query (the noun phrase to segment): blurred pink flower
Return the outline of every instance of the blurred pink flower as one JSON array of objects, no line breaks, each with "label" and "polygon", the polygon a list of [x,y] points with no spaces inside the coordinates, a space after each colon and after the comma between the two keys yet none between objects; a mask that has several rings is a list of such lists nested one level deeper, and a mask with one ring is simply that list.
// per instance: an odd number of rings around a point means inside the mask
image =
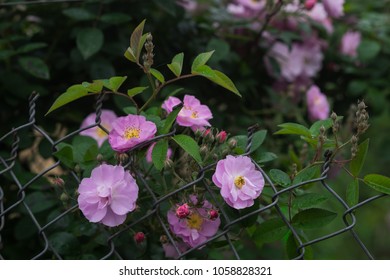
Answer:
[{"label": "blurred pink flower", "polygon": [[340,17],[344,15],[343,7],[345,0],[323,0],[323,4],[325,9],[330,16],[336,18]]},{"label": "blurred pink flower", "polygon": [[317,0],[306,0],[304,4],[304,5],[307,10],[311,10],[315,5],[317,2]]},{"label": "blurred pink flower", "polygon": [[251,11],[258,12],[265,8],[266,2],[265,0],[236,0],[236,3],[239,5],[241,5],[251,10]]},{"label": "blurred pink flower", "polygon": [[306,78],[314,77],[318,73],[322,66],[323,55],[321,49],[320,41],[315,39],[305,40],[303,43],[293,43],[290,50],[286,44],[279,42],[275,43],[268,54],[265,59],[267,69],[270,74],[276,76],[270,64],[269,59],[274,58],[280,67],[280,75],[287,81],[291,82],[300,77],[308,77]]},{"label": "blurred pink flower", "polygon": [[321,24],[322,24],[325,29],[329,34],[333,33],[333,26],[332,22],[327,13],[323,4],[321,3],[316,3],[308,12],[307,10],[307,15],[313,20]]},{"label": "blurred pink flower", "polygon": [[238,156],[236,157],[229,155],[224,160],[220,160],[217,164],[216,170],[212,178],[215,185],[221,189],[221,195],[228,205],[236,209],[241,209],[249,207],[254,204],[254,200],[260,196],[264,186],[264,178],[260,171],[257,170],[249,157],[245,156]]},{"label": "blurred pink flower", "polygon": [[248,16],[248,12],[247,14],[245,7],[241,5],[233,4],[235,3],[230,3],[229,5],[228,3],[227,9],[228,13],[229,13],[237,17],[242,17],[244,18]]},{"label": "blurred pink flower", "polygon": [[341,40],[341,53],[348,56],[352,57],[356,57],[357,55],[357,49],[361,41],[361,33],[359,32],[347,31],[343,36]]},{"label": "blurred pink flower", "polygon": [[211,112],[207,105],[201,105],[200,101],[193,96],[189,95],[184,95],[183,107],[177,117],[177,123],[181,126],[187,127],[191,127],[193,131],[200,129],[207,126],[212,126],[208,121],[213,117]]},{"label": "blurred pink flower", "polygon": [[129,115],[125,117],[120,117],[115,120],[112,124],[112,129],[109,135],[109,142],[113,150],[120,152],[124,152],[137,145],[154,137],[157,130],[156,126],[152,121],[147,121],[144,116],[133,115]]},{"label": "blurred pink flower", "polygon": [[205,200],[199,205],[196,195],[191,195],[190,197],[191,203],[195,206],[191,207],[191,212],[189,216],[184,219],[180,219],[176,214],[176,209],[172,208],[168,213],[168,222],[172,231],[176,236],[181,238],[185,243],[191,247],[195,247],[203,243],[216,234],[218,230],[221,221],[219,217],[214,220],[210,220],[208,217],[208,211],[215,208],[209,201]]},{"label": "blurred pink flower", "polygon": [[[157,142],[155,142],[151,144],[148,149],[146,153],[146,160],[147,162],[152,163],[152,156],[153,148],[155,147],[156,143]],[[166,159],[170,159],[170,158],[172,154],[172,149],[170,148],[169,147],[167,151],[167,155]]]},{"label": "blurred pink flower", "polygon": [[136,201],[138,197],[138,187],[134,178],[121,166],[115,166],[103,164],[92,170],[91,176],[82,180],[79,186],[78,191],[79,195],[78,200],[79,208],[88,220],[95,223],[99,222],[107,226],[113,227],[121,224],[125,221],[127,213],[133,211],[136,206]]},{"label": "blurred pink flower", "polygon": [[180,99],[176,97],[171,96],[166,100],[164,101],[161,107],[168,113],[170,113],[172,112],[174,107],[182,103]]},{"label": "blurred pink flower", "polygon": [[177,3],[177,4],[181,6],[186,10],[189,12],[193,12],[197,9],[198,5],[196,1],[194,0],[178,0]]},{"label": "blurred pink flower", "polygon": [[[162,245],[165,253],[165,257],[168,258],[177,259],[179,256],[174,246],[170,243],[165,243]],[[176,246],[177,246],[180,252],[180,253],[184,253],[186,251],[190,248],[187,244],[181,241],[177,241],[179,242],[176,242]]]},{"label": "blurred pink flower", "polygon": [[[99,147],[101,146],[108,137],[108,134],[101,129],[97,126],[90,128],[80,132],[80,135],[87,136],[94,138],[97,142]],[[101,125],[106,129],[109,131],[111,130],[111,123],[115,121],[117,119],[117,115],[112,111],[103,109],[102,111],[101,118]],[[96,117],[96,113],[91,113],[84,119],[82,123],[80,128],[84,128],[89,126],[95,124]]]},{"label": "blurred pink flower", "polygon": [[307,105],[309,114],[309,118],[313,121],[318,120],[322,120],[328,118],[330,110],[328,101],[326,97],[323,93],[321,93],[319,88],[315,85],[312,85],[307,92],[306,96],[307,100]]}]

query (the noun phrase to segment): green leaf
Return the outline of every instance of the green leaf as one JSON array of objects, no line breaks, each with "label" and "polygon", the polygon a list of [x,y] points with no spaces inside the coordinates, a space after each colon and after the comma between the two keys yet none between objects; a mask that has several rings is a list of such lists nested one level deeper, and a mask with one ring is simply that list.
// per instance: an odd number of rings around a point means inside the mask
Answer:
[{"label": "green leaf", "polygon": [[86,88],[89,93],[100,93],[102,91],[103,85],[102,81],[100,80],[96,80],[92,82],[94,83],[84,82],[83,81],[82,86]]},{"label": "green leaf", "polygon": [[232,92],[241,97],[241,95],[230,78],[229,78],[224,74],[220,71],[211,69],[209,66],[205,65],[200,65],[202,66],[197,66],[199,67],[191,72],[194,74],[200,75],[219,85],[227,89]]},{"label": "green leaf", "polygon": [[142,41],[143,31],[145,23],[146,20],[143,20],[134,30],[131,36],[130,41],[130,47],[135,58],[135,62],[139,62],[139,59],[141,51],[143,46]]},{"label": "green leaf", "polygon": [[346,194],[346,201],[348,205],[352,207],[352,206],[356,205],[359,201],[359,181],[356,177],[347,187]]},{"label": "green leaf", "polygon": [[377,191],[382,192],[380,193],[390,194],[390,178],[382,175],[376,174],[369,174],[364,177],[364,182],[370,187]]},{"label": "green leaf", "polygon": [[365,141],[361,143],[358,147],[358,151],[356,155],[350,163],[350,172],[351,172],[353,176],[357,177],[359,174],[360,173],[365,161],[369,146],[369,139],[366,139]]},{"label": "green leaf", "polygon": [[134,53],[132,49],[130,47],[128,48],[127,49],[124,54],[125,58],[126,58],[131,61],[134,62],[136,62],[136,58]]},{"label": "green leaf", "polygon": [[274,133],[275,134],[293,134],[305,136],[309,138],[311,138],[311,133],[309,129],[302,125],[294,123],[285,123],[283,124],[277,125],[282,128],[282,129]]},{"label": "green leaf", "polygon": [[132,19],[131,18],[128,14],[117,12],[113,13],[111,13],[102,15],[100,18],[101,21],[105,23],[114,24],[120,24],[128,22]]},{"label": "green leaf", "polygon": [[66,232],[56,232],[48,237],[49,242],[51,246],[58,254],[65,255],[70,255],[77,254],[81,249],[80,244],[78,240],[73,234]]},{"label": "green leaf", "polygon": [[25,198],[24,202],[29,206],[31,211],[34,213],[38,213],[46,210],[51,208],[57,204],[57,201],[41,192],[33,192],[29,194]]},{"label": "green leaf", "polygon": [[184,53],[180,53],[176,55],[175,56],[172,60],[171,64],[169,64],[167,65],[170,70],[175,74],[175,76],[179,77],[181,75],[183,63]]},{"label": "green leaf", "polygon": [[251,153],[255,151],[261,146],[265,139],[267,134],[267,131],[265,130],[262,130],[255,132],[252,139],[252,143],[250,151]]},{"label": "green leaf", "polygon": [[27,72],[33,76],[38,78],[47,80],[50,79],[50,75],[48,66],[47,65],[42,59],[35,57],[25,56],[27,57],[19,57],[18,61],[21,67]]},{"label": "green leaf", "polygon": [[197,69],[201,66],[205,65],[209,59],[210,59],[214,52],[214,50],[211,51],[199,54],[194,60],[192,64],[191,69],[192,72],[197,71]]},{"label": "green leaf", "polygon": [[357,50],[359,59],[363,62],[367,62],[373,59],[378,55],[381,50],[381,46],[378,42],[370,40],[363,40],[359,45]]},{"label": "green leaf", "polygon": [[164,127],[161,129],[160,134],[165,134],[169,133],[170,130],[178,115],[182,108],[182,106],[179,106],[179,107],[173,110],[167,117],[164,124]]},{"label": "green leaf", "polygon": [[[299,244],[298,243],[295,239],[293,234],[290,232],[286,242],[286,249],[287,255],[289,259],[293,259],[299,256],[298,248]],[[313,251],[311,246],[307,246],[303,249],[305,250],[304,257],[305,260],[309,260],[313,259]],[[303,236],[299,235],[300,238],[303,243],[305,243],[308,241]]]},{"label": "green leaf", "polygon": [[[328,118],[328,119],[316,121],[309,129],[312,137],[318,137],[320,133],[320,129],[323,125],[326,130],[332,127],[333,126],[333,122],[331,118]],[[338,116],[336,120],[340,121],[344,118],[342,116]]]},{"label": "green leaf", "polygon": [[76,162],[81,163],[85,163],[91,161],[95,161],[97,157],[98,151],[97,141],[93,138],[88,136],[81,136],[79,135],[75,137],[74,138],[72,142],[73,150],[73,157]]},{"label": "green leaf", "polygon": [[274,219],[267,220],[264,222],[258,225],[257,228],[252,237],[257,245],[260,246],[265,243],[268,243],[280,240],[287,234],[289,230],[287,226],[283,221],[282,219],[278,218],[272,218]]},{"label": "green leaf", "polygon": [[61,161],[61,163],[70,168],[73,168],[75,164],[74,162],[73,151],[73,147],[70,145],[65,143],[61,143],[57,145],[57,151],[52,154],[57,158],[57,159]]},{"label": "green leaf", "polygon": [[80,85],[74,85],[67,89],[67,91],[59,96],[55,101],[46,114],[46,115],[55,110],[66,104],[78,99],[89,94],[87,90],[84,86]]},{"label": "green leaf", "polygon": [[256,162],[260,164],[263,163],[269,162],[275,160],[277,157],[277,155],[271,152],[263,152],[256,156]]},{"label": "green leaf", "polygon": [[133,97],[141,93],[149,87],[135,87],[133,88],[128,90],[127,93],[130,97]]},{"label": "green leaf", "polygon": [[117,92],[120,87],[124,82],[127,78],[127,76],[118,76],[116,77],[112,77],[109,79],[101,80],[104,86],[105,87],[113,91],[113,92]]},{"label": "green leaf", "polygon": [[64,10],[63,9],[62,13],[70,18],[74,19],[75,20],[79,20],[81,21],[94,19],[95,16],[92,13],[85,9],[81,8],[69,8]]},{"label": "green leaf", "polygon": [[104,35],[100,29],[94,28],[83,28],[78,32],[76,40],[77,46],[85,60],[97,53],[101,48],[103,45],[104,39]]},{"label": "green leaf", "polygon": [[165,83],[165,79],[161,72],[160,72],[157,70],[153,68],[151,68],[150,71],[151,74],[158,80],[162,83]]},{"label": "green leaf", "polygon": [[307,193],[297,197],[292,201],[292,206],[297,209],[301,209],[302,210],[311,208],[328,200],[328,197],[315,193]]},{"label": "green leaf", "polygon": [[294,186],[296,184],[297,184],[313,179],[319,170],[319,166],[311,166],[300,171],[295,177],[293,181]]},{"label": "green leaf", "polygon": [[159,141],[158,141],[156,145],[154,147],[152,151],[152,159],[153,163],[157,170],[161,171],[164,167],[165,162],[167,157],[168,145],[168,141],[167,139],[163,139]]},{"label": "green leaf", "polygon": [[194,139],[186,135],[176,135],[171,138],[183,149],[200,164],[201,164],[202,161],[199,150],[199,146],[198,145]]},{"label": "green leaf", "polygon": [[297,227],[304,229],[318,228],[326,225],[333,221],[337,216],[337,213],[332,212],[324,209],[316,208],[312,208],[310,209],[304,210],[298,213],[294,216],[292,220],[292,224]]},{"label": "green leaf", "polygon": [[46,47],[47,45],[46,43],[42,43],[36,42],[38,43],[29,43],[18,48],[17,53],[25,53],[29,52]]},{"label": "green leaf", "polygon": [[269,173],[270,176],[273,182],[276,183],[281,186],[285,187],[291,185],[291,180],[289,175],[281,170],[277,169],[271,169]]}]

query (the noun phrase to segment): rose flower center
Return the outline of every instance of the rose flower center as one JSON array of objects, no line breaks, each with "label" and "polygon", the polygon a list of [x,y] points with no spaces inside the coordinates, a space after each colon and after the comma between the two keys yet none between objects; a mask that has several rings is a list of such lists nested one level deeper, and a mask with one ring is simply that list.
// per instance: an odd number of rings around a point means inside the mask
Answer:
[{"label": "rose flower center", "polygon": [[191,115],[191,118],[196,119],[194,118],[198,118],[198,114],[197,111],[193,111]]},{"label": "rose flower center", "polygon": [[203,222],[203,218],[197,213],[192,213],[187,219],[187,226],[192,229],[195,229],[199,231],[201,229]]},{"label": "rose flower center", "polygon": [[237,188],[241,189],[245,184],[245,180],[243,176],[236,176],[234,180],[234,183]]},{"label": "rose flower center", "polygon": [[131,128],[127,128],[124,133],[124,139],[125,137],[128,141],[129,140],[133,138],[139,138],[140,136],[140,132],[142,131],[138,128],[130,127]]}]

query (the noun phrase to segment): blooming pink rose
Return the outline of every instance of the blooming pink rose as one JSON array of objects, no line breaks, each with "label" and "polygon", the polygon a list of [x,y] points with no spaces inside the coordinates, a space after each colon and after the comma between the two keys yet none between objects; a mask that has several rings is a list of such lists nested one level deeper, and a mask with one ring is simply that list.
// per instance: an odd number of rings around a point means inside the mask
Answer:
[{"label": "blooming pink rose", "polygon": [[189,197],[191,201],[194,205],[194,207],[191,207],[191,212],[189,216],[185,219],[180,219],[176,214],[176,209],[174,208],[169,211],[167,216],[168,220],[171,230],[176,236],[181,238],[185,243],[191,247],[195,247],[203,243],[216,234],[218,230],[221,221],[219,217],[214,220],[210,220],[208,217],[208,211],[214,208],[212,204],[206,200],[203,201],[202,205],[199,205],[196,197],[197,196],[193,195]]},{"label": "blooming pink rose", "polygon": [[[108,134],[100,128],[97,126],[84,130],[80,132],[80,135],[87,136],[94,138],[98,143],[98,146],[101,146],[106,139],[108,138]],[[117,118],[116,114],[112,111],[103,109],[102,111],[101,118],[101,125],[106,129],[109,131],[111,130],[111,123],[117,119]],[[91,113],[84,119],[82,123],[80,128],[83,128],[96,124],[96,113]]]},{"label": "blooming pink rose", "polygon": [[240,17],[247,17],[248,15],[248,13],[246,11],[244,6],[231,3],[229,5],[228,3],[227,9],[228,13],[229,13],[235,16]]},{"label": "blooming pink rose", "polygon": [[172,112],[174,107],[182,103],[180,99],[176,97],[171,96],[166,100],[165,100],[161,107],[166,111],[168,112],[166,113],[170,113]]},{"label": "blooming pink rose", "polygon": [[322,24],[325,29],[329,34],[333,33],[333,25],[331,20],[323,4],[321,3],[316,3],[313,8],[307,12],[307,15],[313,20],[321,24]]},{"label": "blooming pink rose", "polygon": [[354,57],[358,56],[357,55],[357,49],[361,41],[361,36],[360,32],[347,31],[343,36],[341,40],[341,53],[347,56]]},{"label": "blooming pink rose", "polygon": [[[154,143],[150,145],[146,153],[146,161],[150,163],[152,163],[152,156],[153,148],[155,147],[156,143],[155,141]],[[168,148],[167,153],[166,159],[169,160],[172,154],[172,149],[170,148]]]},{"label": "blooming pink rose", "polygon": [[201,105],[200,101],[193,96],[189,95],[184,95],[183,106],[177,117],[177,123],[181,126],[187,127],[191,127],[195,131],[202,128],[206,126],[212,126],[208,121],[213,117],[211,112],[207,105]]},{"label": "blooming pink rose", "polygon": [[264,178],[260,171],[258,171],[249,157],[245,156],[238,156],[236,157],[229,155],[224,160],[220,160],[217,164],[216,170],[212,178],[215,185],[221,189],[221,195],[229,206],[238,209],[248,208],[254,204],[254,200],[260,196],[264,186]]},{"label": "blooming pink rose", "polygon": [[134,210],[136,206],[136,201],[138,197],[138,187],[134,178],[121,166],[115,166],[103,164],[92,170],[91,176],[82,180],[78,189],[79,195],[78,200],[79,208],[88,220],[95,223],[99,222],[111,227],[117,226],[123,223],[126,218],[126,214]]},{"label": "blooming pink rose", "polygon": [[112,124],[112,129],[109,135],[109,142],[113,150],[120,152],[124,152],[137,145],[154,137],[157,130],[156,126],[152,121],[147,121],[144,116],[133,115],[129,115],[125,117],[120,117],[115,120]]},{"label": "blooming pink rose", "polygon": [[345,0],[323,0],[323,4],[325,9],[330,16],[336,18],[340,17],[344,15],[343,7]]},{"label": "blooming pink rose", "polygon": [[317,120],[321,120],[325,119],[329,117],[329,112],[330,110],[328,101],[326,97],[323,93],[321,93],[319,88],[315,85],[312,85],[307,92],[306,96],[307,100],[307,105],[309,114],[309,118],[313,121]]}]

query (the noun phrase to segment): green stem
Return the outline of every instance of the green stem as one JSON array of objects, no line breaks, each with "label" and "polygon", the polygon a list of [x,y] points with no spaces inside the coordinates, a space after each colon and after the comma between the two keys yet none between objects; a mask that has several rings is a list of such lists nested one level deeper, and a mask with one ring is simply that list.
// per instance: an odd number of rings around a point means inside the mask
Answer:
[{"label": "green stem", "polygon": [[156,97],[158,94],[163,88],[163,87],[167,85],[175,82],[179,80],[192,77],[197,76],[197,74],[189,74],[180,76],[165,82],[165,83],[160,84],[156,89],[152,81],[152,79],[150,73],[147,73],[149,79],[149,76],[151,80],[149,80],[151,83],[153,90],[154,88],[152,95],[144,104],[139,110],[139,113],[143,111]]}]

